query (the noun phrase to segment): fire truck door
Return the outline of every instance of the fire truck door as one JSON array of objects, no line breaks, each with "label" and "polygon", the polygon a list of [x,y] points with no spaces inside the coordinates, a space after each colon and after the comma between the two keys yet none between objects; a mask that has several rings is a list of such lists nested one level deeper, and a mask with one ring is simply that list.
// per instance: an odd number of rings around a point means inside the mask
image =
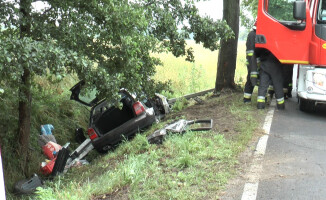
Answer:
[{"label": "fire truck door", "polygon": [[298,64],[309,64],[309,43],[311,38],[312,30],[311,25],[312,23],[310,14],[308,1],[301,1],[301,10],[306,19],[302,20],[298,20],[294,18],[293,13],[295,5],[293,0],[259,0],[257,16],[257,26],[256,47],[268,49],[270,51],[279,59],[281,63]]}]

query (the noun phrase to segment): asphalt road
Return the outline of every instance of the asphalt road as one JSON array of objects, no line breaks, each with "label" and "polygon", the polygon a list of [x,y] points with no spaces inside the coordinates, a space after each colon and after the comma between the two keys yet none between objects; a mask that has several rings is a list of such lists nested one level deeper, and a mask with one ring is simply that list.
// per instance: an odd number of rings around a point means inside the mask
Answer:
[{"label": "asphalt road", "polygon": [[275,110],[265,155],[263,159],[262,169],[262,173],[260,174],[258,190],[256,199],[261,200],[275,199],[284,200],[307,200],[311,200],[315,199],[326,200],[326,105],[318,106],[316,113],[305,113],[300,111],[295,97],[286,101],[286,111],[281,111]]}]

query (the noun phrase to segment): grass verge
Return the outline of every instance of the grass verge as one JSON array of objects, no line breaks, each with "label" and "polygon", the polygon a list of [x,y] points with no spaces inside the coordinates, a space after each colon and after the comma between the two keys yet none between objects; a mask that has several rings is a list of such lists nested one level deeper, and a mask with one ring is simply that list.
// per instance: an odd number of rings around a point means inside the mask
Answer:
[{"label": "grass verge", "polygon": [[[259,120],[254,105],[247,105],[243,106],[241,99],[242,94],[238,93],[223,97],[213,99],[212,101],[219,101],[219,105],[226,107],[234,118],[238,118],[233,123],[238,133],[227,137],[219,132],[210,131],[204,132],[190,132],[180,135],[170,135],[162,145],[153,145],[148,143],[146,137],[155,130],[163,126],[163,124],[154,125],[151,129],[144,133],[136,135],[131,141],[126,141],[122,144],[114,151],[99,157],[92,161],[90,165],[73,169],[68,173],[63,176],[57,177],[55,181],[47,183],[45,188],[38,190],[36,199],[150,199],[218,199],[217,194],[223,189],[229,178],[236,174],[237,160],[239,153],[243,151],[251,137],[253,132],[257,129]],[[259,112],[258,115],[263,115],[263,112]]]}]

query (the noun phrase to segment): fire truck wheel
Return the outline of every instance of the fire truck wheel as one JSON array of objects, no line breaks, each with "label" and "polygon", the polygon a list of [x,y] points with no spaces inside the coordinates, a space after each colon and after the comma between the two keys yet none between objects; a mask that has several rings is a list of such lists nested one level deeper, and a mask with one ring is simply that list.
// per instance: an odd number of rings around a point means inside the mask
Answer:
[{"label": "fire truck wheel", "polygon": [[299,109],[304,112],[314,112],[316,107],[315,106],[315,101],[305,99],[301,98],[299,98]]}]

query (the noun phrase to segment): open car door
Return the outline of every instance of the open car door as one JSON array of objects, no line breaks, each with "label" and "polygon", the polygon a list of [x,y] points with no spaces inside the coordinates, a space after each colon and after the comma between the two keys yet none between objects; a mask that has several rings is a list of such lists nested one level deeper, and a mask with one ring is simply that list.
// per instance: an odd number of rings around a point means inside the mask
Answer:
[{"label": "open car door", "polygon": [[95,105],[98,101],[97,97],[96,96],[96,92],[95,90],[91,91],[86,91],[85,87],[84,89],[85,81],[83,80],[79,82],[70,89],[71,93],[72,93],[70,97],[71,100],[74,100],[84,105],[91,107]]},{"label": "open car door", "polygon": [[265,48],[274,54],[278,58],[281,63],[296,64],[309,64],[309,49],[312,31],[312,24],[311,15],[309,9],[309,5],[308,1],[302,1],[286,0],[282,1],[276,0],[259,0],[257,17],[256,48]]}]

